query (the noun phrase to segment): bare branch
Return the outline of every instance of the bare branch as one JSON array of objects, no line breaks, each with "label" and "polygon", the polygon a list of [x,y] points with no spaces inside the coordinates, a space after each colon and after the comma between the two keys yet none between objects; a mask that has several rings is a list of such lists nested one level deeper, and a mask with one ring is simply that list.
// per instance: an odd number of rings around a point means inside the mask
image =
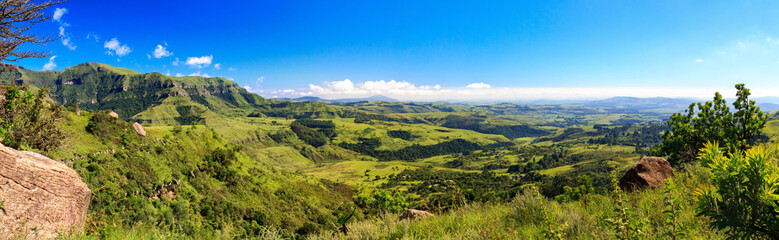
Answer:
[{"label": "bare branch", "polygon": [[8,70],[14,69],[13,65],[6,62],[14,62],[26,58],[42,58],[51,55],[47,52],[35,51],[19,51],[18,47],[26,43],[34,43],[39,44],[54,41],[59,37],[42,36],[37,34],[26,33],[37,23],[48,20],[52,17],[46,15],[44,10],[53,5],[64,3],[64,0],[50,0],[41,2],[30,0],[2,0],[0,3],[0,64],[0,72]]}]

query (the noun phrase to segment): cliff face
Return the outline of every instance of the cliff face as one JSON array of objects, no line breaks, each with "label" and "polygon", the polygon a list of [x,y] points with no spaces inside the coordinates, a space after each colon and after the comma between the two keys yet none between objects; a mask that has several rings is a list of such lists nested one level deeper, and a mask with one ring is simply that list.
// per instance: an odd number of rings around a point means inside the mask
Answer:
[{"label": "cliff face", "polygon": [[52,99],[64,105],[71,103],[77,103],[81,109],[90,110],[112,110],[116,112],[126,120],[153,106],[159,105],[166,99],[170,97],[187,97],[193,101],[217,112],[223,109],[213,109],[222,106],[228,106],[232,108],[253,108],[266,103],[265,99],[254,94],[249,93],[237,84],[229,80],[217,77],[207,78],[194,76],[180,77],[165,76],[159,73],[151,73],[143,74],[127,69],[118,68],[103,64],[95,63],[83,63],[60,71],[34,71],[20,68],[14,74],[17,83],[27,83],[40,87],[46,87],[52,91]]}]

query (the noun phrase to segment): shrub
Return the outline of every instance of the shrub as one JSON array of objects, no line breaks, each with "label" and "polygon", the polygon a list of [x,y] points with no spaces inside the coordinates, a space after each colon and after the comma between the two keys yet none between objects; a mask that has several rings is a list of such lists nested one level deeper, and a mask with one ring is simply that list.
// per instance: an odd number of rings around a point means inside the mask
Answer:
[{"label": "shrub", "polygon": [[771,155],[764,147],[756,147],[748,150],[744,153],[735,153],[726,158],[716,142],[705,144],[698,158],[711,169],[713,186],[704,187],[696,191],[698,202],[697,210],[699,215],[711,217],[713,227],[724,230],[729,236],[737,238],[764,238],[779,239],[779,169],[776,157]]},{"label": "shrub", "polygon": [[41,89],[36,92],[30,89],[28,85],[4,84],[0,86],[0,95],[3,97],[0,101],[0,136],[4,145],[18,149],[23,149],[32,148],[44,151],[48,151],[58,146],[64,137],[62,131],[58,128],[56,123],[62,118],[62,109],[57,105],[47,101],[47,95],[49,91],[46,89]]}]

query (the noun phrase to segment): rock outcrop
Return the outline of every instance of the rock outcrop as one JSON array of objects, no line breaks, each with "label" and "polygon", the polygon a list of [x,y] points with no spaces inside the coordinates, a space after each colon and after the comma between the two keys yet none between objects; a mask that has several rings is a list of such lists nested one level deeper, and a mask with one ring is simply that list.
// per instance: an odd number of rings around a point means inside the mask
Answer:
[{"label": "rock outcrop", "polygon": [[647,187],[651,188],[664,184],[665,179],[674,177],[673,170],[668,162],[664,158],[656,157],[645,157],[635,163],[631,169],[625,173],[625,174],[619,181],[619,186],[623,191],[630,192],[647,188]]},{"label": "rock outcrop", "polygon": [[116,112],[112,111],[108,111],[110,112],[108,114],[112,117],[116,119],[120,118],[119,117],[119,116]]},{"label": "rock outcrop", "polygon": [[400,214],[399,219],[400,220],[410,219],[411,221],[419,219],[424,219],[430,217],[434,217],[434,215],[428,212],[419,210],[412,209],[408,209]]},{"label": "rock outcrop", "polygon": [[0,145],[0,199],[4,202],[3,207],[0,211],[0,239],[18,238],[27,239],[44,239],[53,238],[65,233],[82,231],[83,229],[91,196],[91,191],[75,171],[62,163],[36,153],[24,151],[20,151]]},{"label": "rock outcrop", "polygon": [[146,137],[146,133],[142,125],[136,122],[134,122],[133,125],[132,125],[137,134],[143,137]]}]

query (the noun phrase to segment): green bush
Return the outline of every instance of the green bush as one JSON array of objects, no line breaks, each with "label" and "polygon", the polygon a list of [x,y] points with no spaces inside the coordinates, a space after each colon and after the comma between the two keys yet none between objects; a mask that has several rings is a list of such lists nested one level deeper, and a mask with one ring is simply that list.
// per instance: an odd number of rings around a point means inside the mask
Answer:
[{"label": "green bush", "polygon": [[759,137],[769,115],[763,112],[756,106],[756,102],[748,99],[750,92],[743,84],[736,84],[737,98],[733,103],[736,112],[731,112],[721,94],[715,93],[713,100],[702,103],[692,103],[684,113],[675,113],[667,123],[671,130],[663,133],[663,141],[652,153],[657,156],[669,156],[668,160],[671,164],[676,166],[695,160],[699,151],[706,142],[712,141],[721,142],[728,152],[744,151]]},{"label": "green bush", "polygon": [[48,89],[41,89],[36,92],[29,88],[29,85],[2,84],[0,87],[0,94],[3,98],[0,101],[0,136],[4,145],[18,149],[27,149],[32,148],[44,151],[48,151],[58,146],[64,137],[63,132],[57,127],[57,123],[62,117],[62,108],[55,104],[47,101]]},{"label": "green bush", "polygon": [[725,230],[728,235],[735,238],[764,238],[779,239],[779,168],[777,158],[763,147],[757,147],[750,149],[743,153],[736,153],[726,157],[717,143],[706,143],[701,152],[699,158],[702,162],[708,165],[712,173],[712,186],[701,188],[696,194],[699,200],[697,209],[699,215],[710,217],[714,227]]}]

